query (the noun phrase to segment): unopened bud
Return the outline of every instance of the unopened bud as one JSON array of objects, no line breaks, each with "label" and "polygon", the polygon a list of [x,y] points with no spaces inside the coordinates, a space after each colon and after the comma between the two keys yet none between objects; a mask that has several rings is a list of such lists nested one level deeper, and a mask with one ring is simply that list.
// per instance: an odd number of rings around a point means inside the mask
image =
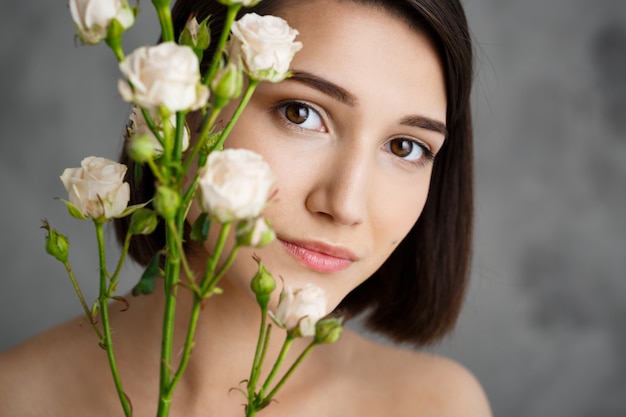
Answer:
[{"label": "unopened bud", "polygon": [[213,94],[214,103],[216,108],[222,108],[230,101],[236,98],[241,94],[244,80],[242,70],[232,62],[231,62],[219,71],[211,82],[211,87]]},{"label": "unopened bud", "polygon": [[132,160],[138,163],[142,163],[146,162],[155,158],[156,154],[155,144],[153,139],[150,136],[143,134],[132,137],[129,141],[127,146],[127,150],[128,154]]},{"label": "unopened bud", "polygon": [[154,199],[154,206],[157,211],[164,219],[169,220],[174,218],[181,203],[181,198],[179,194],[175,191],[170,188],[164,186],[160,186],[156,191]]},{"label": "unopened bud", "polygon": [[138,235],[140,234],[147,235],[152,233],[156,228],[158,224],[158,218],[156,213],[152,210],[145,208],[140,208],[132,214],[130,223],[129,228],[129,232],[134,235]]},{"label": "unopened bud", "polygon": [[187,21],[185,26],[179,37],[179,44],[191,47],[201,60],[203,51],[207,49],[210,43],[210,32],[208,26],[208,18],[199,23],[198,22],[195,16],[192,15]]},{"label": "unopened bud", "polygon": [[320,320],[316,323],[315,332],[314,343],[325,344],[335,343],[339,338],[341,334],[342,330],[342,320],[335,318],[329,318]]},{"label": "unopened bud", "polygon": [[256,294],[257,301],[262,308],[266,308],[269,302],[270,296],[276,286],[276,282],[273,277],[260,261],[261,260],[257,259],[259,266],[258,272],[253,278],[250,285],[252,290]]},{"label": "unopened bud", "polygon": [[65,263],[68,261],[69,253],[69,241],[67,237],[59,233],[55,230],[50,227],[48,222],[45,219],[41,228],[45,229],[48,233],[46,237],[46,244],[45,248],[47,253],[55,258],[60,262]]},{"label": "unopened bud", "polygon": [[259,248],[265,246],[275,240],[276,236],[274,231],[270,227],[268,221],[260,217],[255,219],[247,219],[238,223],[236,230],[237,245]]}]

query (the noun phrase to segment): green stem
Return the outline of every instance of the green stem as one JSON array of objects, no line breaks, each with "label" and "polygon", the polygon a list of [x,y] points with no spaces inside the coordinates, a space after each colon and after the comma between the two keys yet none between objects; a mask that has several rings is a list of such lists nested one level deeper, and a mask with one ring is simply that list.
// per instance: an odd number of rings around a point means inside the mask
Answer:
[{"label": "green stem", "polygon": [[213,109],[208,117],[207,116],[203,123],[201,132],[198,139],[193,147],[188,154],[186,159],[183,165],[183,173],[186,173],[193,162],[196,156],[199,152],[205,145],[209,134],[214,125],[216,120],[220,113],[221,109]]},{"label": "green stem", "polygon": [[95,226],[98,245],[99,259],[100,282],[98,302],[99,302],[102,325],[104,333],[104,340],[102,343],[106,351],[115,386],[126,417],[132,416],[132,409],[128,398],[124,393],[115,358],[113,348],[110,324],[108,313],[107,276],[106,266],[105,243],[103,228],[103,223],[95,221]]},{"label": "green stem", "polygon": [[246,408],[246,417],[254,417],[256,414],[256,408],[248,406]]},{"label": "green stem", "polygon": [[167,184],[166,179],[160,169],[157,165],[154,160],[149,160],[147,161],[148,165],[152,171],[154,176],[160,184]]},{"label": "green stem", "polygon": [[274,396],[285,383],[295,370],[317,344],[314,341],[309,344],[296,360],[285,374],[277,384],[268,395],[264,399],[261,395],[261,408],[265,407],[271,401]]},{"label": "green stem", "polygon": [[277,372],[284,361],[289,349],[295,338],[288,333],[282,347],[279,355],[272,369],[259,393],[258,397],[261,404],[264,402],[264,394],[268,389]]},{"label": "green stem", "polygon": [[226,43],[230,34],[230,29],[236,17],[239,10],[243,5],[239,2],[238,4],[230,5],[228,8],[223,29],[215,52],[212,59],[210,67],[205,76],[203,81],[205,85],[208,85],[213,78],[217,70],[222,59]]},{"label": "green stem", "polygon": [[177,384],[180,380],[188,364],[191,354],[193,348],[196,329],[202,305],[201,300],[196,297],[192,309],[190,321],[189,320],[187,335],[180,364],[171,382],[169,395],[171,396]]},{"label": "green stem", "polygon": [[174,32],[172,21],[171,13],[168,1],[158,0],[153,0],[153,1],[160,25],[162,34],[161,34],[163,42],[175,41]]},{"label": "green stem", "polygon": [[103,340],[103,336],[99,328],[97,327],[96,322],[86,301],[74,274],[69,262],[64,262],[64,265],[69,276],[73,287],[78,297],[84,311],[87,317],[88,321],[95,331],[99,339],[99,340]]},{"label": "green stem", "polygon": [[229,222],[222,225],[222,228],[215,247],[213,252],[207,261],[207,266],[205,275],[200,286],[204,295],[205,295],[214,282],[215,270],[221,254],[225,245],[231,226],[231,222]]},{"label": "green stem", "polygon": [[178,251],[177,239],[181,239],[182,227],[176,227],[183,222],[179,219],[167,221],[166,234],[167,248],[168,252],[166,258],[164,286],[165,305],[163,319],[161,352],[160,375],[160,391],[157,417],[163,417],[168,416],[172,400],[171,379],[172,367],[171,369],[172,358],[175,318],[177,286],[179,280],[180,264],[180,255]]},{"label": "green stem", "polygon": [[171,164],[172,160],[176,161],[174,153],[175,143],[175,132],[174,128],[170,122],[169,117],[169,111],[162,106],[160,113],[161,121],[161,125],[163,133],[163,139],[164,141],[163,146],[162,165],[167,169],[171,168]]},{"label": "green stem", "polygon": [[118,37],[113,39],[107,38],[106,41],[107,45],[110,47],[114,54],[118,62],[122,62],[125,58],[125,55],[123,50],[121,46],[121,36]]},{"label": "green stem", "polygon": [[192,201],[195,195],[196,190],[198,185],[200,176],[197,172],[192,182],[185,193],[182,200],[181,207],[182,207],[186,217]]},{"label": "green stem", "polygon": [[180,111],[176,113],[175,139],[174,144],[174,155],[175,161],[181,161],[183,152],[183,145],[182,141],[185,128],[185,113]]},{"label": "green stem", "polygon": [[163,148],[165,146],[163,137],[162,136],[157,126],[152,118],[150,113],[144,108],[140,108],[140,110],[148,127],[153,134],[157,139]]},{"label": "green stem", "polygon": [[111,279],[112,284],[116,282],[123,266],[128,252],[132,235],[129,233],[127,233],[124,242],[121,254],[115,271]]},{"label": "green stem", "polygon": [[218,141],[215,145],[214,149],[221,149],[227,137],[237,121],[243,111],[250,100],[254,92],[260,81],[251,79],[248,84],[246,91],[237,108],[235,112],[222,132]]},{"label": "green stem", "polygon": [[194,276],[188,263],[185,255],[182,241],[176,231],[175,227],[172,223],[168,223],[168,227],[172,229],[170,231],[176,242],[178,248],[178,252],[180,257],[181,264],[186,274],[190,280],[194,281]]},{"label": "green stem", "polygon": [[232,264],[240,248],[237,244],[230,253],[228,258],[217,274],[215,274],[209,286],[211,290],[219,281],[225,274]]},{"label": "green stem", "polygon": [[260,375],[260,371],[270,333],[271,325],[266,328],[267,316],[267,307],[261,307],[261,322],[259,330],[259,334],[252,367],[250,377],[248,383],[248,393],[249,403],[254,397],[257,382]]}]

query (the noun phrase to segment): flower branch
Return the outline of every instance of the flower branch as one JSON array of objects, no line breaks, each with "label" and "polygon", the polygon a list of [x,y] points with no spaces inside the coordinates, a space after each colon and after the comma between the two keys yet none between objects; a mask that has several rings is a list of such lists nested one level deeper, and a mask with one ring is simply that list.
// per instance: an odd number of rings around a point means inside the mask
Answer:
[{"label": "flower branch", "polygon": [[105,243],[103,229],[103,222],[94,220],[98,246],[100,279],[98,303],[104,332],[104,337],[101,344],[106,351],[114,382],[125,416],[128,417],[132,416],[132,407],[124,391],[120,378],[114,353],[108,310],[108,302],[110,298],[109,289],[107,285],[108,276],[106,266]]},{"label": "flower branch", "polygon": [[[276,236],[261,214],[270,199],[274,177],[267,163],[256,153],[241,149],[221,149],[260,82],[277,82],[289,76],[289,63],[302,45],[294,39],[298,33],[279,17],[248,14],[235,21],[241,7],[255,5],[259,0],[218,0],[229,7],[207,74],[200,75],[200,62],[211,41],[207,19],[199,23],[192,15],[181,32],[179,39],[175,39],[169,0],[152,0],[162,32],[162,42],[154,46],[140,47],[126,55],[122,47],[123,34],[134,22],[139,9],[128,6],[127,0],[70,0],[70,10],[79,39],[88,44],[105,42],[115,55],[123,77],[117,84],[122,100],[134,104],[127,135],[126,151],[137,167],[149,167],[155,180],[155,194],[147,203],[129,208],[130,186],[124,180],[127,167],[104,158],[90,157],[83,160],[80,168],[66,169],[60,177],[70,198],[65,203],[72,216],[81,219],[90,219],[95,223],[99,255],[99,295],[93,307],[89,309],[67,260],[67,241],[48,227],[47,250],[64,264],[87,317],[106,352],[120,402],[127,417],[132,414],[131,404],[123,389],[115,359],[108,307],[110,299],[128,302],[115,294],[120,274],[130,248],[132,235],[151,235],[159,222],[164,221],[165,243],[146,268],[132,294],[147,294],[153,291],[156,275],[163,275],[164,308],[162,326],[157,417],[168,417],[174,392],[189,363],[201,310],[207,299],[219,292],[217,287],[238,255],[241,247],[261,247],[271,242]],[[271,386],[295,337],[313,337],[315,323],[323,314],[309,307],[294,313],[299,317],[294,321],[285,311],[285,304],[311,291],[308,287],[295,291],[284,289],[273,321],[288,332],[281,352],[259,394],[255,392],[268,348],[273,325],[268,322],[270,294],[276,283],[259,262],[259,272],[251,282],[262,312],[258,340],[248,383],[248,416],[265,407],[311,349],[306,349],[275,386]],[[184,244],[185,221],[195,200],[202,213],[192,231],[192,237],[202,243],[207,239],[209,225],[218,224],[221,228],[204,271],[194,271],[187,260]],[[107,271],[103,227],[111,218],[131,216],[119,258],[112,276]],[[172,365],[178,287],[192,290],[193,300],[183,349],[177,368]],[[192,138],[186,120],[190,111],[203,112],[199,135]],[[238,105],[224,127],[215,126],[223,108],[238,98]],[[226,257],[227,240],[234,234],[235,242]],[[189,283],[181,285],[180,273],[185,273]],[[100,312],[102,332],[96,322],[96,311]],[[196,282],[196,273],[203,278]],[[315,338],[310,347],[319,343]],[[186,184],[188,175],[194,178]]]}]

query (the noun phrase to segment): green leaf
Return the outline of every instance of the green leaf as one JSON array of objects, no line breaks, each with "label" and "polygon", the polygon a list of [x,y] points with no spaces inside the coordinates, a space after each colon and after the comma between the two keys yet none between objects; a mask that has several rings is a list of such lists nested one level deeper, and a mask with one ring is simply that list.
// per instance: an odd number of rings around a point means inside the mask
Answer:
[{"label": "green leaf", "polygon": [[190,235],[191,239],[200,243],[204,243],[207,239],[210,228],[211,221],[207,213],[202,213],[194,223],[192,226],[191,234]]},{"label": "green leaf", "polygon": [[138,210],[143,208],[151,202],[151,200],[149,201],[141,204],[131,205],[133,206],[128,206],[123,212],[116,216],[113,217],[117,218],[122,218],[132,214]]},{"label": "green leaf", "polygon": [[64,203],[68,210],[71,216],[75,218],[80,220],[84,220],[88,218],[88,216],[86,216],[79,210],[80,209],[68,201],[59,198],[57,199]]},{"label": "green leaf", "polygon": [[144,271],[141,277],[139,282],[133,287],[132,292],[134,296],[151,294],[154,290],[156,277],[162,274],[159,264],[161,254],[157,253],[152,259]]}]

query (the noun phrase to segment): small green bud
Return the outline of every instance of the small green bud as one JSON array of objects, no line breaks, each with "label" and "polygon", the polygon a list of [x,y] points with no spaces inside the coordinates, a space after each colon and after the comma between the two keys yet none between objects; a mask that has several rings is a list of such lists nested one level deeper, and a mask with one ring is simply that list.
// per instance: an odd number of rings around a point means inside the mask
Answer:
[{"label": "small green bud", "polygon": [[50,227],[48,221],[44,220],[41,228],[45,229],[48,232],[46,236],[46,244],[45,248],[47,253],[55,258],[60,262],[65,263],[68,261],[69,253],[69,241],[67,237],[59,233],[55,230]]},{"label": "small green bud", "polygon": [[157,189],[154,198],[154,206],[156,210],[165,220],[170,220],[174,218],[179,207],[181,203],[181,198],[178,192],[175,191],[170,188],[162,186]]},{"label": "small green bud", "polygon": [[148,235],[152,233],[156,228],[158,224],[158,218],[156,213],[152,210],[145,208],[140,208],[132,214],[129,228],[129,232],[134,235],[140,235],[138,234]]},{"label": "small green bud", "polygon": [[266,308],[269,302],[271,293],[272,293],[276,286],[276,282],[272,275],[263,265],[258,258],[255,258],[259,265],[258,271],[252,280],[250,285],[252,290],[256,295],[257,301],[262,308]]},{"label": "small green bud", "polygon": [[138,163],[142,163],[146,162],[155,158],[156,154],[155,144],[153,139],[149,136],[144,134],[145,135],[137,135],[130,138],[128,142],[127,149],[128,154],[132,160]]},{"label": "small green bud", "polygon": [[208,16],[206,19],[199,23],[193,14],[187,21],[185,26],[179,37],[178,43],[181,45],[185,45],[191,47],[198,57],[201,62],[203,53],[208,47],[210,43],[210,31],[208,27]]},{"label": "small green bud", "polygon": [[238,97],[242,93],[244,79],[242,70],[232,62],[229,62],[224,68],[219,71],[211,82],[211,89],[213,93],[214,104],[216,108],[222,108],[230,101]]},{"label": "small green bud", "polygon": [[240,221],[237,225],[236,232],[237,245],[259,248],[265,246],[275,240],[276,236],[274,231],[270,227],[268,221],[260,217],[255,219],[248,219]]},{"label": "small green bud", "polygon": [[342,320],[335,318],[328,318],[320,320],[316,323],[315,330],[314,342],[320,344],[326,344],[335,343],[340,337],[342,330]]}]

